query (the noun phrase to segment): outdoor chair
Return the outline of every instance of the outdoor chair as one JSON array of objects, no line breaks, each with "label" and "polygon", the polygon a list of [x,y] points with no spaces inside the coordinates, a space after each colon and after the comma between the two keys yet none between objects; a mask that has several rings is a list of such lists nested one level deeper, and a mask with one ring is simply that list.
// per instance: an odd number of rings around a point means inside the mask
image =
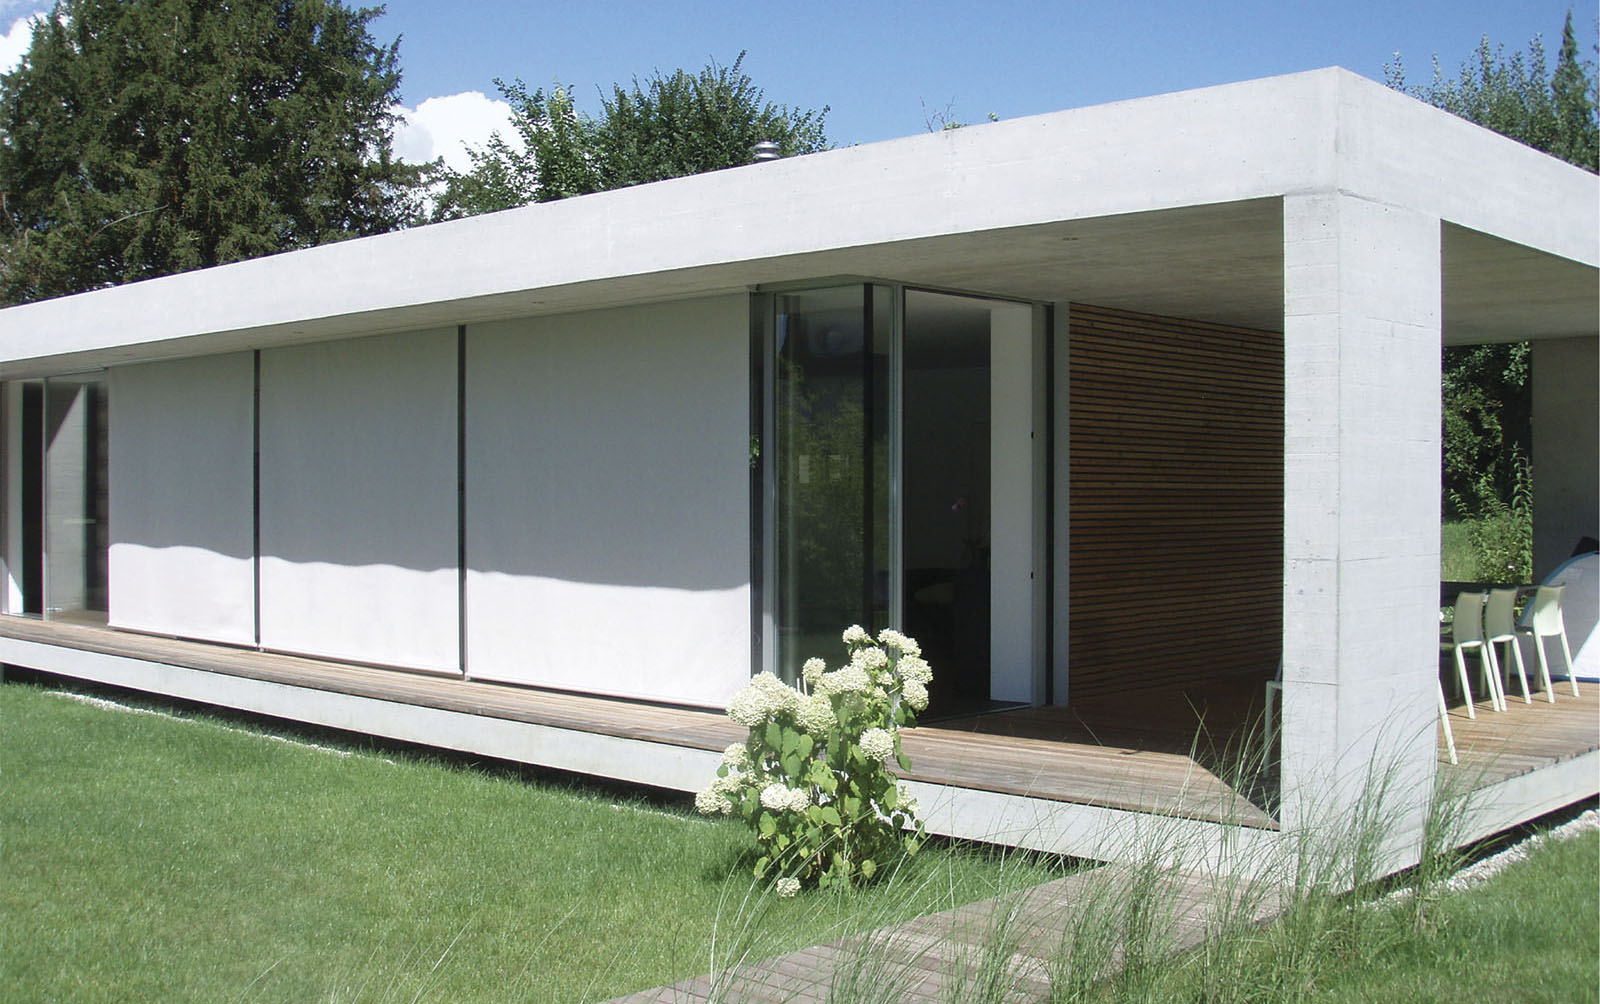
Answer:
[{"label": "outdoor chair", "polygon": [[1270,757],[1274,741],[1276,737],[1275,704],[1279,702],[1282,694],[1284,665],[1281,656],[1275,676],[1265,684],[1264,701],[1264,741],[1268,757]]},{"label": "outdoor chair", "polygon": [[1545,644],[1546,639],[1553,637],[1559,639],[1573,696],[1579,695],[1577,678],[1565,630],[1562,609],[1564,586],[1539,586],[1525,613],[1517,634],[1529,636],[1533,641],[1542,683],[1549,701],[1554,704],[1554,691]]},{"label": "outdoor chair", "polygon": [[1486,637],[1486,648],[1491,666],[1495,671],[1497,679],[1502,681],[1501,699],[1502,711],[1504,703],[1504,683],[1510,679],[1510,662],[1501,667],[1498,657],[1498,645],[1506,644],[1515,663],[1520,680],[1525,703],[1532,704],[1524,659],[1516,636],[1515,607],[1517,589],[1511,588],[1490,590],[1484,610],[1484,630]]},{"label": "outdoor chair", "polygon": [[[1447,704],[1441,681],[1437,681],[1438,709],[1450,762],[1453,766],[1459,763],[1457,752],[1453,736],[1453,731],[1449,721]],[[1471,708],[1470,699],[1467,707]]]},{"label": "outdoor chair", "polygon": [[1490,670],[1490,656],[1484,643],[1483,626],[1483,609],[1486,596],[1482,593],[1461,593],[1456,598],[1452,628],[1453,655],[1468,716],[1475,719],[1475,707],[1466,666],[1465,654],[1468,649],[1475,650],[1479,659],[1480,675],[1488,691],[1494,710],[1503,710],[1501,692],[1495,673]]}]

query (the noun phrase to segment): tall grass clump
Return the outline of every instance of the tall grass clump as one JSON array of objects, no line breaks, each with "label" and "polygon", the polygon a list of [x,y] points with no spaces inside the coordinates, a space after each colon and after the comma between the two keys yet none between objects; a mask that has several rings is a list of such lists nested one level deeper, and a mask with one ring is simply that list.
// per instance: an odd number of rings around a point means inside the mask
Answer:
[{"label": "tall grass clump", "polygon": [[[953,938],[958,946],[945,970],[943,1000],[963,1003],[1039,999],[1059,1004],[1307,1000],[1362,960],[1426,945],[1438,932],[1443,890],[1456,870],[1471,780],[1459,773],[1439,774],[1425,808],[1416,805],[1416,771],[1395,763],[1369,768],[1355,797],[1341,804],[1329,797],[1304,799],[1296,806],[1305,824],[1272,840],[1231,825],[1210,831],[1177,818],[1146,817],[1117,835],[1117,863],[1064,870],[1060,880],[1040,889],[997,899],[978,917],[985,926]],[[1258,778],[1270,768],[1271,752],[1251,734],[1232,744],[1230,777]],[[1029,912],[1029,896],[1051,896],[1043,912]],[[1417,857],[1415,866],[1393,873],[1403,854]],[[1048,915],[1050,939],[1042,939],[1039,926]]]}]

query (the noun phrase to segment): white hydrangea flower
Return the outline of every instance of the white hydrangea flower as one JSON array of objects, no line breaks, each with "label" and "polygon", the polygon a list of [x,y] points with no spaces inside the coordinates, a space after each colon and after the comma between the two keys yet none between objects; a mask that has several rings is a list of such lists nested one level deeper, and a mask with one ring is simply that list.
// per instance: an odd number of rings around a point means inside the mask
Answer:
[{"label": "white hydrangea flower", "polygon": [[767,721],[767,705],[763,694],[753,686],[749,686],[736,693],[729,703],[727,710],[728,717],[737,724],[749,728],[757,727]]},{"label": "white hydrangea flower", "polygon": [[843,643],[848,646],[853,646],[859,644],[869,644],[872,640],[871,636],[859,625],[852,625],[842,633]]},{"label": "white hydrangea flower", "polygon": [[780,898],[793,898],[799,892],[800,882],[798,878],[786,876],[778,879],[775,884],[775,891]]},{"label": "white hydrangea flower", "polygon": [[747,746],[741,742],[735,742],[727,747],[723,752],[722,763],[730,768],[742,769],[750,763]]},{"label": "white hydrangea flower", "polygon": [[762,789],[760,801],[763,807],[775,812],[788,811],[803,812],[810,804],[810,792],[804,789],[792,789],[779,782],[773,782]]},{"label": "white hydrangea flower", "polygon": [[897,786],[897,807],[915,818],[920,812],[920,806],[918,802],[911,794],[907,786],[902,783]]},{"label": "white hydrangea flower", "polygon": [[760,795],[760,802],[763,807],[773,811],[782,811],[789,805],[789,789],[783,784],[775,782],[765,786]]},{"label": "white hydrangea flower", "polygon": [[859,745],[864,755],[871,759],[886,763],[894,757],[894,745],[893,738],[889,732],[881,728],[874,727],[863,732],[859,741]]},{"label": "white hydrangea flower", "polygon": [[819,678],[816,690],[818,694],[828,695],[855,692],[865,693],[872,689],[872,682],[866,672],[859,667],[853,665],[825,674]]},{"label": "white hydrangea flower", "polygon": [[695,798],[695,807],[700,813],[710,815],[729,814],[732,809],[732,803],[723,793],[717,790],[717,786],[714,782],[713,785],[696,793]]},{"label": "white hydrangea flower", "polygon": [[745,786],[745,776],[735,771],[731,771],[727,774],[718,776],[711,784],[711,788],[725,795],[731,795],[737,793]]},{"label": "white hydrangea flower", "polygon": [[814,686],[817,680],[826,670],[826,663],[822,659],[813,657],[805,661],[802,668],[802,679],[807,687]]},{"label": "white hydrangea flower", "polygon": [[728,705],[728,715],[736,723],[746,727],[753,728],[763,724],[785,711],[792,712],[797,708],[803,695],[768,672],[763,672],[752,679],[751,684],[735,695]]},{"label": "white hydrangea flower", "polygon": [[903,655],[897,665],[897,669],[904,680],[917,682],[925,686],[932,681],[931,668],[927,662],[919,656],[909,655]]},{"label": "white hydrangea flower", "polygon": [[851,665],[866,670],[875,670],[888,665],[888,655],[880,648],[872,646],[857,649],[852,654]]},{"label": "white hydrangea flower", "polygon": [[837,719],[834,713],[831,702],[828,697],[822,694],[814,694],[804,699],[796,715],[797,721],[804,730],[814,735],[826,733],[837,725]]},{"label": "white hydrangea flower", "polygon": [[903,656],[919,656],[921,652],[920,647],[916,641],[912,638],[892,629],[884,629],[878,636],[879,643],[895,650]]},{"label": "white hydrangea flower", "polygon": [[915,711],[920,712],[928,706],[929,696],[926,686],[922,683],[914,680],[907,680],[904,684],[902,691],[902,696],[906,704]]}]

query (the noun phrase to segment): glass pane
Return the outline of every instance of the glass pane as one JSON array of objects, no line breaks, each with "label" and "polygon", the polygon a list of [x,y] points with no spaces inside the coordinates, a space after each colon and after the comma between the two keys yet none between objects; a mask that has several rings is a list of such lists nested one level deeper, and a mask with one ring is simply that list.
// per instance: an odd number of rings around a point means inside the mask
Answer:
[{"label": "glass pane", "polygon": [[104,383],[98,379],[70,377],[47,379],[45,387],[45,556],[46,616],[105,624],[108,538],[107,475],[107,413]]},{"label": "glass pane", "polygon": [[868,409],[879,380],[868,322],[867,292],[861,285],[778,296],[776,306],[775,449],[777,578],[778,670],[787,679],[796,679],[800,664],[810,656],[838,659],[840,631],[853,622],[871,626],[887,603],[886,577],[869,574],[868,560],[879,569],[879,546],[869,537],[881,537],[887,554],[887,525],[866,515],[886,507],[887,493],[880,488],[874,444],[880,433],[869,426]]},{"label": "glass pane", "polygon": [[906,294],[902,359],[903,440],[902,445],[905,631],[917,639],[935,669],[930,716],[984,706],[989,697],[990,628],[991,434],[990,304],[980,300],[908,290]]}]

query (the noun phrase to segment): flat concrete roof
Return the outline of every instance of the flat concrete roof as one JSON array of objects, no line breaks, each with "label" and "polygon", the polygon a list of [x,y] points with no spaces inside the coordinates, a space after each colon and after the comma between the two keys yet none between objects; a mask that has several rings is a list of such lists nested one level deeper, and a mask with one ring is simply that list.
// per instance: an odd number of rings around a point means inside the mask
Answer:
[{"label": "flat concrete roof", "polygon": [[252,260],[0,311],[0,379],[79,371],[122,363],[729,292],[773,284],[855,275],[1041,301],[1078,301],[1273,330],[1283,329],[1282,198],[1335,190],[1441,219],[1445,340],[1454,344],[1600,332],[1600,179],[1338,67],[969,127],[682,178]]}]

